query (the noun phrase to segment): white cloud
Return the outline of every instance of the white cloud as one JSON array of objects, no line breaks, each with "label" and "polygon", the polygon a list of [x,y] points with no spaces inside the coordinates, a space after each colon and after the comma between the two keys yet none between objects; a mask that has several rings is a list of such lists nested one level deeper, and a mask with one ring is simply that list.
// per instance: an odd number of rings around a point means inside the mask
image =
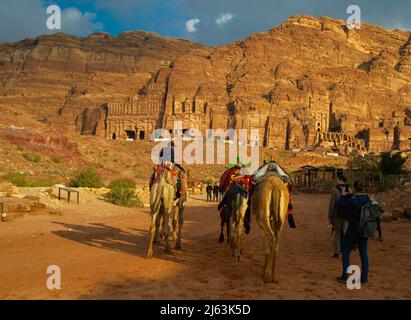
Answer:
[{"label": "white cloud", "polygon": [[62,13],[62,31],[73,34],[82,35],[87,35],[93,32],[103,29],[103,23],[93,22],[96,18],[96,14],[87,12],[82,13],[79,9],[72,7],[65,9]]},{"label": "white cloud", "polygon": [[222,25],[230,22],[234,17],[235,16],[231,13],[223,13],[225,14],[221,14],[216,20],[217,25]]},{"label": "white cloud", "polygon": [[196,18],[192,19],[191,19],[186,22],[186,28],[187,32],[192,33],[197,31],[196,26],[196,25],[200,23],[200,19]]},{"label": "white cloud", "polygon": [[38,36],[42,34],[48,34],[58,32],[63,32],[70,33],[75,35],[84,36],[96,31],[103,30],[103,25],[95,21],[96,17],[95,13],[82,12],[78,9],[73,7],[62,10],[61,22],[62,26],[62,30],[48,30],[46,23],[49,16],[46,11],[46,7],[43,0],[20,0],[18,1],[9,1],[6,3],[0,2],[0,42],[21,40],[25,38]]}]

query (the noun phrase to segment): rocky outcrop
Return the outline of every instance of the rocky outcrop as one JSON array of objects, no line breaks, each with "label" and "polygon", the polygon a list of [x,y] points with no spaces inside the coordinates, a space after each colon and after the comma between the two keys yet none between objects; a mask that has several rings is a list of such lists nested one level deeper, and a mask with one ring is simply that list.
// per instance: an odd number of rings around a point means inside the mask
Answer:
[{"label": "rocky outcrop", "polygon": [[[280,149],[302,148],[330,144],[344,149],[357,148],[373,151],[410,148],[411,124],[409,111],[411,107],[410,33],[397,30],[387,30],[374,25],[362,24],[361,30],[349,30],[342,21],[324,17],[319,19],[307,16],[295,16],[279,26],[229,45],[212,48],[181,40],[162,38],[156,35],[137,31],[114,37],[101,33],[82,38],[59,34],[0,46],[0,60],[2,85],[0,103],[18,105],[49,118],[53,124],[65,118],[66,130],[83,134],[92,134],[113,138],[142,137],[149,137],[150,131],[160,126],[171,129],[175,120],[181,120],[186,128],[213,128],[260,129],[260,141],[264,146]],[[111,118],[110,110],[123,110]],[[141,110],[150,110],[143,118]],[[326,137],[336,137],[330,142]]]},{"label": "rocky outcrop", "polygon": [[18,147],[21,149],[37,152],[46,155],[58,155],[67,158],[74,158],[78,153],[78,148],[76,143],[69,141],[66,137],[59,133],[54,131],[45,132],[33,129],[28,129],[9,127],[0,127],[0,138],[5,140]]}]

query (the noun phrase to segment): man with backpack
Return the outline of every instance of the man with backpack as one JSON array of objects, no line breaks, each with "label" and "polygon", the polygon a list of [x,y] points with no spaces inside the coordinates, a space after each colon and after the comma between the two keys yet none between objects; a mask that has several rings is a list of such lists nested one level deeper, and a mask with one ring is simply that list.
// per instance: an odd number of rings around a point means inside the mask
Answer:
[{"label": "man with backpack", "polygon": [[332,225],[334,233],[334,253],[333,258],[338,258],[341,251],[341,239],[346,221],[345,219],[339,216],[339,206],[341,194],[346,191],[347,185],[347,179],[343,176],[339,176],[337,179],[337,185],[331,189],[331,196],[328,213],[329,224]]},{"label": "man with backpack", "polygon": [[375,216],[371,209],[369,196],[363,192],[363,184],[359,181],[355,181],[352,190],[341,196],[346,198],[345,209],[345,217],[348,222],[348,226],[342,240],[342,275],[336,279],[340,282],[346,283],[348,277],[347,270],[350,265],[350,254],[355,245],[358,245],[361,261],[361,283],[368,283],[368,254],[367,247],[369,238],[374,236],[376,229],[376,221]]}]

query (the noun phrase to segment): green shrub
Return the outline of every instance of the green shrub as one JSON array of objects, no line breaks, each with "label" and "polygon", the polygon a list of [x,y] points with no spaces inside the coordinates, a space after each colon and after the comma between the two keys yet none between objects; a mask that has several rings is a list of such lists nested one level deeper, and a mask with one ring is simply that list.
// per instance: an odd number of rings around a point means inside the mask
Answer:
[{"label": "green shrub", "polygon": [[3,176],[3,178],[18,187],[49,187],[54,185],[55,183],[56,182],[51,179],[37,179],[33,180],[29,179],[25,173],[14,172],[10,172]]},{"label": "green shrub", "polygon": [[139,173],[134,176],[138,179],[144,179],[147,177],[143,174]]},{"label": "green shrub", "polygon": [[121,188],[134,189],[135,189],[135,183],[130,179],[118,179],[110,182],[110,183],[108,186],[109,189]]},{"label": "green shrub", "polygon": [[127,207],[133,207],[142,208],[143,204],[141,200],[135,193],[135,184],[132,180],[128,179],[120,179],[112,181],[109,185],[110,191],[105,196],[105,200],[116,205]]},{"label": "green shrub", "polygon": [[41,160],[40,154],[39,156],[38,154],[31,152],[23,152],[22,155],[25,159],[31,162],[35,163],[39,163]]},{"label": "green shrub", "polygon": [[18,187],[28,187],[29,185],[29,183],[27,179],[27,175],[23,173],[14,172],[10,172],[6,174],[3,177],[4,180],[8,181],[14,185]]},{"label": "green shrub", "polygon": [[69,184],[72,187],[79,187],[96,188],[100,188],[104,185],[101,178],[97,172],[98,171],[94,168],[89,168],[87,169],[78,171],[71,180]]}]

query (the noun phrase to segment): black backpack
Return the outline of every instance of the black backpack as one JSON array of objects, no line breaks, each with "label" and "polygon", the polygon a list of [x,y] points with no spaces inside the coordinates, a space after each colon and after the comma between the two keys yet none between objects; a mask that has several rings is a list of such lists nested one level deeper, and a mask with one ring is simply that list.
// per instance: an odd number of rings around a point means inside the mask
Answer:
[{"label": "black backpack", "polygon": [[367,203],[361,206],[361,209],[359,225],[360,236],[364,238],[373,238],[377,229],[377,223],[375,214],[371,208],[370,201],[367,202]]}]

